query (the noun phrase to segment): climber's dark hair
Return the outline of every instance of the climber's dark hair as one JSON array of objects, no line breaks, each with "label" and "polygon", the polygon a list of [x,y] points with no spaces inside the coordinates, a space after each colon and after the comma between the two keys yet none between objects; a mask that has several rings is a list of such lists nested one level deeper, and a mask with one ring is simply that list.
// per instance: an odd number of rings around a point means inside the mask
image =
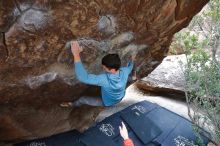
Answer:
[{"label": "climber's dark hair", "polygon": [[117,54],[108,54],[102,58],[102,65],[106,66],[107,68],[112,69],[118,70],[119,69],[121,65],[121,61],[119,55]]}]

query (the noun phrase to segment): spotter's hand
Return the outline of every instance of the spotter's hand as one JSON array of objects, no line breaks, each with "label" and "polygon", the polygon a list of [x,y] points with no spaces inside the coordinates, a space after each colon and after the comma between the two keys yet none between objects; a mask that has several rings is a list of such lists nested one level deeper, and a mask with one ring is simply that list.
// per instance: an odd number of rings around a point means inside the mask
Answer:
[{"label": "spotter's hand", "polygon": [[128,132],[126,127],[124,123],[122,121],[122,126],[119,126],[120,135],[121,135],[124,140],[125,140],[129,138],[128,136]]}]

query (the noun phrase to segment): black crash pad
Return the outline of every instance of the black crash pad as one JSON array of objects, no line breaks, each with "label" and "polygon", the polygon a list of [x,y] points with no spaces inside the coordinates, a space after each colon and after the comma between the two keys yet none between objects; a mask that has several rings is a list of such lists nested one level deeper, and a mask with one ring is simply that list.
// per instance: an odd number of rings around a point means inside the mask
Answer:
[{"label": "black crash pad", "polygon": [[[100,131],[101,130],[97,128],[93,128],[92,130],[87,131],[80,137],[80,141],[86,145],[87,146],[113,146],[117,144],[111,139],[111,138]],[[111,128],[110,126],[109,128]],[[111,134],[110,132],[109,134]]]},{"label": "black crash pad", "polygon": [[76,145],[77,146],[86,146],[82,144],[80,144],[78,139],[79,139],[80,134],[77,130],[73,130],[71,131],[67,131],[69,132],[62,133],[55,135],[50,136],[50,137],[38,139],[22,142],[23,143],[14,144],[14,146],[72,146],[70,145],[74,146]]},{"label": "black crash pad", "polygon": [[161,129],[153,122],[147,117],[146,117],[145,113],[141,113],[141,112],[137,110],[133,110],[132,112],[126,112],[122,113],[122,117],[125,122],[128,123],[129,126],[132,130],[140,139],[144,144],[146,144],[152,141],[162,133]]}]

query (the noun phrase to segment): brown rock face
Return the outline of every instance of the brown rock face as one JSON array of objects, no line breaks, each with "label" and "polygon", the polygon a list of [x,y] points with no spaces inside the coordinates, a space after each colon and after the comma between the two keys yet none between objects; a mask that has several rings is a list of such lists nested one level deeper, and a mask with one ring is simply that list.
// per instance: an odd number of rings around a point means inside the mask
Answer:
[{"label": "brown rock face", "polygon": [[99,93],[96,87],[87,86],[77,81],[73,71],[73,62],[70,50],[65,48],[66,42],[74,39],[78,39],[83,49],[81,56],[85,66],[90,72],[97,73],[101,71],[100,63],[101,59],[106,53],[113,52],[117,52],[121,56],[123,65],[125,65],[132,53],[137,53],[137,69],[138,76],[143,77],[153,70],[162,60],[167,53],[173,34],[188,25],[192,17],[201,10],[201,9],[209,0],[110,0],[76,0],[72,1],[56,0],[0,0],[0,124],[0,141],[13,141],[38,137],[42,137],[70,129],[76,128],[81,130],[87,128],[92,122],[94,114],[99,108],[84,106],[78,109],[63,109],[59,107],[59,102],[74,100],[85,94],[91,95]]}]

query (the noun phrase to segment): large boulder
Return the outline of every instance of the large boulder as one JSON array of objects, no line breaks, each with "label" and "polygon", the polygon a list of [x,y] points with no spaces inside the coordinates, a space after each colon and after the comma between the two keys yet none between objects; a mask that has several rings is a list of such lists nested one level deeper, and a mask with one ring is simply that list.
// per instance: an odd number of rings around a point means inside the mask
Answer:
[{"label": "large boulder", "polygon": [[97,88],[85,85],[77,81],[74,73],[73,64],[73,60],[68,47],[65,47],[66,42],[75,39],[79,40],[83,51],[81,54],[84,65],[90,72],[97,73],[101,72],[100,62],[101,58],[107,53],[112,52],[117,52],[121,56],[123,65],[126,65],[132,53],[137,53],[136,69],[139,77],[144,77],[154,69],[162,60],[166,55],[174,33],[187,26],[193,16],[201,10],[208,0],[135,0],[77,0],[73,1],[57,0],[0,0],[0,109],[0,141],[13,141],[45,136],[75,128],[81,130],[86,128],[93,123],[93,118],[100,109],[95,107],[85,106],[75,109],[62,109],[59,105],[60,102],[74,100],[85,94],[90,95],[95,95],[99,92]]},{"label": "large boulder", "polygon": [[186,85],[184,74],[186,61],[186,57],[183,53],[182,55],[175,55],[167,56],[167,57],[163,59],[162,63],[153,70],[148,76],[143,78],[136,83],[137,87],[141,89],[145,90],[149,92],[153,92],[157,94],[161,94],[165,95],[165,94],[174,96],[177,98],[181,98],[181,97],[185,99],[185,83]]}]

